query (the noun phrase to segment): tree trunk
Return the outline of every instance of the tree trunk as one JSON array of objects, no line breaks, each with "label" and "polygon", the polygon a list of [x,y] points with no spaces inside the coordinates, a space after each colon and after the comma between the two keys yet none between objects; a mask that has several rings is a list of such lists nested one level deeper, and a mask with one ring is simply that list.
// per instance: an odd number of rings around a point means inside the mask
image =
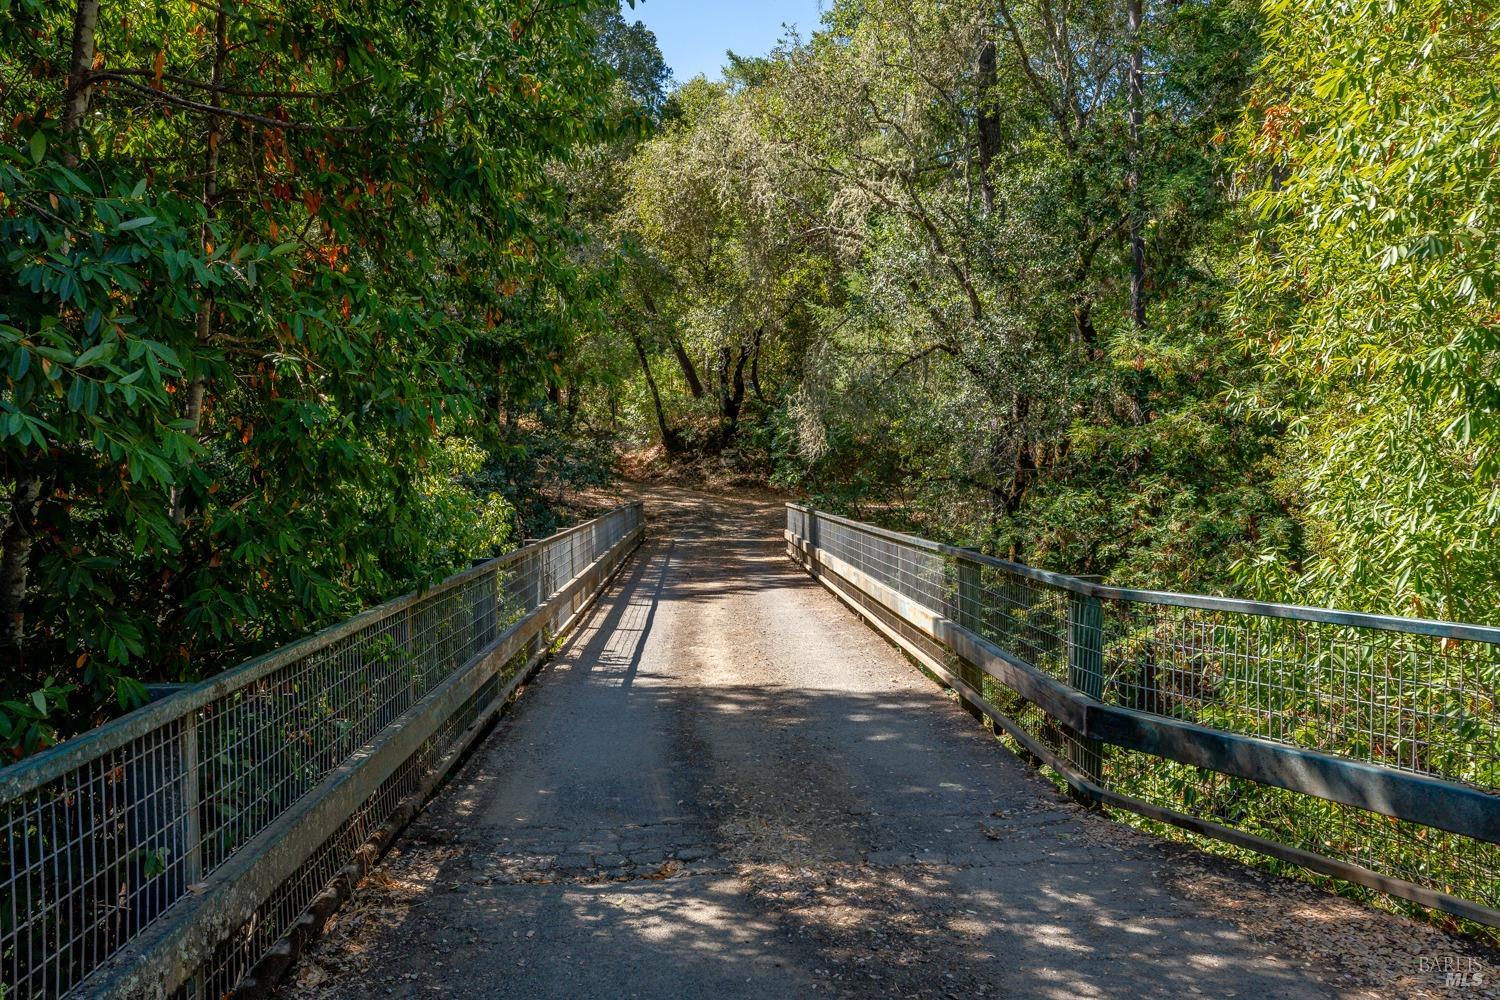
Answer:
[{"label": "tree trunk", "polygon": [[1098,333],[1092,319],[1092,302],[1086,298],[1081,298],[1074,306],[1074,341],[1091,353],[1098,339]]},{"label": "tree trunk", "polygon": [[64,156],[66,166],[76,169],[79,159],[76,142],[91,96],[91,81],[96,44],[96,34],[99,0],[78,0],[74,17],[70,67],[62,126],[63,135],[68,141]]},{"label": "tree trunk", "polygon": [[737,421],[742,408],[746,390],[745,375],[746,364],[749,359],[750,353],[748,349],[742,349],[738,357],[735,365],[732,383],[732,409],[729,413],[735,421]]},{"label": "tree trunk", "polygon": [[[200,243],[207,254],[212,237],[211,224],[215,216],[219,197],[218,177],[220,160],[221,116],[211,113],[208,119],[202,200],[205,212],[204,221],[200,228]],[[210,105],[216,109],[221,107],[221,91],[224,63],[228,53],[227,32],[228,17],[227,6],[234,0],[221,0],[215,23],[215,52],[211,75]],[[199,435],[206,392],[206,377],[200,372],[194,375],[189,386],[184,416],[190,425],[189,434],[195,438]],[[206,292],[199,300],[196,321],[196,339],[200,347],[206,347],[213,336],[212,319],[215,298]],[[174,524],[181,526],[187,518],[187,490],[183,484],[177,484],[171,491],[170,515]],[[191,463],[183,472],[191,471]]]},{"label": "tree trunk", "polygon": [[577,415],[580,408],[582,395],[580,387],[576,382],[570,381],[567,385],[565,411],[565,426],[571,431],[576,424]]},{"label": "tree trunk", "polygon": [[0,611],[0,661],[19,667],[23,661],[23,607],[26,591],[35,517],[41,492],[41,480],[34,475],[19,480],[13,493],[9,518],[0,541]]},{"label": "tree trunk", "polygon": [[1000,127],[998,114],[993,105],[993,93],[997,78],[997,52],[995,42],[986,39],[981,48],[978,60],[978,99],[977,142],[980,172],[980,189],[986,217],[994,211],[994,190],[990,172],[993,160],[1000,150]]},{"label": "tree trunk", "polygon": [[751,353],[749,349],[741,347],[731,367],[732,354],[729,348],[722,348],[720,357],[719,386],[721,419],[720,428],[720,442],[727,445],[735,436],[745,394],[745,368]]},{"label": "tree trunk", "polygon": [[651,370],[648,357],[639,337],[632,333],[631,340],[641,364],[652,400],[659,431],[664,447],[669,454],[679,454],[683,449],[681,439],[673,429],[668,425],[657,384]]},{"label": "tree trunk", "polygon": [[1015,437],[1014,452],[1009,457],[1008,474],[999,492],[1004,513],[1009,517],[1014,517],[1020,510],[1035,474],[1038,470],[1035,453],[1029,438],[1029,420],[1031,401],[1026,394],[1017,394],[1012,401],[1011,412],[1011,423]]},{"label": "tree trunk", "polygon": [[[705,393],[704,387],[694,364],[678,338],[668,331],[667,339],[687,383],[691,394],[696,399],[701,399]],[[643,304],[654,319],[661,321],[661,316],[653,296],[643,288],[640,290]]]},{"label": "tree trunk", "polygon": [[668,335],[670,345],[687,382],[693,398],[698,399],[704,397],[705,391],[699,376],[691,359],[678,338],[674,335]]},{"label": "tree trunk", "polygon": [[1129,125],[1128,132],[1130,169],[1128,185],[1130,200],[1130,237],[1132,256],[1131,312],[1136,327],[1144,329],[1147,322],[1147,310],[1145,296],[1146,264],[1143,228],[1145,212],[1140,165],[1142,156],[1141,133],[1143,122],[1143,0],[1128,0],[1131,53],[1129,76]]},{"label": "tree trunk", "polygon": [[750,384],[757,399],[763,404],[769,405],[761,386],[759,376],[759,360],[763,329],[757,331],[754,342],[753,350],[750,367]]}]

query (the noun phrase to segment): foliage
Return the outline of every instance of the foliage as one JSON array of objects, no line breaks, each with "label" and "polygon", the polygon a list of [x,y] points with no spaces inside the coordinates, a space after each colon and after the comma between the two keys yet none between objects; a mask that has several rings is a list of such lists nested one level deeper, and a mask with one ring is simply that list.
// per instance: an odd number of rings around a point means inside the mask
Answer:
[{"label": "foliage", "polygon": [[[1147,4],[1144,141],[1135,149],[1127,133],[1130,36],[1117,4],[886,2],[836,3],[811,39],[790,38],[765,60],[732,59],[723,85],[693,80],[673,94],[669,124],[630,161],[628,197],[617,223],[643,250],[635,280],[650,283],[655,331],[642,339],[655,353],[669,431],[704,420],[715,401],[694,399],[689,363],[727,383],[725,359],[760,343],[758,376],[768,434],[752,433],[776,458],[776,481],[810,490],[835,506],[893,505],[928,532],[1057,568],[1108,573],[1123,582],[1207,586],[1227,580],[1230,564],[1274,513],[1259,479],[1244,474],[1263,459],[1269,424],[1225,412],[1220,392],[1242,369],[1217,310],[1240,221],[1231,203],[1225,134],[1235,123],[1256,51],[1256,12],[1240,4]],[[1133,218],[1144,232],[1149,323],[1132,322],[1130,239]],[[1141,176],[1139,203],[1132,201],[1131,171]]]},{"label": "foliage", "polygon": [[[191,679],[509,544],[511,515],[503,497],[467,492],[504,415],[543,403],[594,310],[592,287],[569,253],[577,241],[553,167],[618,128],[608,70],[596,56],[590,4],[326,2],[118,5],[13,0],[0,11],[0,372],[0,464],[5,687],[25,700],[49,673],[81,691],[81,713],[137,701],[142,677]],[[81,56],[86,86],[69,84]]]},{"label": "foliage", "polygon": [[[722,82],[688,81],[666,101],[663,128],[629,158],[615,229],[631,252],[617,325],[639,343],[631,432],[680,449],[750,447],[767,455],[776,481],[843,507],[877,506],[934,534],[1028,561],[1145,586],[1250,592],[1260,597],[1487,622],[1500,511],[1495,220],[1496,47],[1490,18],[1459,3],[1143,3],[1137,32],[1123,3],[971,2],[835,3],[811,38],[790,37],[765,58],[730,57]],[[753,357],[757,400],[744,428],[735,372]]]},{"label": "foliage", "polygon": [[657,348],[670,347],[688,394],[699,400],[699,412],[715,422],[709,438],[724,447],[733,442],[746,405],[769,403],[763,372],[784,372],[801,353],[815,324],[814,305],[826,296],[829,263],[806,181],[765,136],[767,121],[759,90],[732,91],[729,85],[708,83],[700,77],[673,94],[674,119],[638,150],[630,162],[626,198],[615,224],[638,255],[632,262],[633,293],[649,323],[640,334]]},{"label": "foliage", "polygon": [[1217,592],[1487,621],[1500,509],[1495,76],[1500,57],[1485,13],[1445,0],[1264,1],[838,0],[814,32],[675,88],[652,34],[614,5],[300,0],[206,6],[175,0],[134,8],[12,0],[0,9],[0,634],[11,745],[140,699],[142,678],[191,678],[560,523],[574,493],[608,479],[617,437],[764,469],[777,485],[1012,558],[1137,585]]},{"label": "foliage", "polygon": [[1268,49],[1246,127],[1248,185],[1263,224],[1244,256],[1234,313],[1247,347],[1268,378],[1262,389],[1241,395],[1240,404],[1283,425],[1286,436],[1275,467],[1277,495],[1291,512],[1295,529],[1274,534],[1243,570],[1265,593],[1297,593],[1306,600],[1435,617],[1495,622],[1492,594],[1500,581],[1500,312],[1500,195],[1495,150],[1500,142],[1500,102],[1494,86],[1500,59],[1492,18],[1465,4],[1429,0],[1401,3],[1359,1],[1332,5],[1268,3]]}]

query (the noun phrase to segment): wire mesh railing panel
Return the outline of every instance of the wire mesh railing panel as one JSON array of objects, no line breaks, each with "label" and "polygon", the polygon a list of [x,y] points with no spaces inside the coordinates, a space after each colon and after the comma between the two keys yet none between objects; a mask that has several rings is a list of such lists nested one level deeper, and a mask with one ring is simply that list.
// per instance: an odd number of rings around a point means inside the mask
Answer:
[{"label": "wire mesh railing panel", "polygon": [[945,616],[1054,678],[1065,682],[1069,678],[1070,602],[1069,593],[1054,586],[1024,577],[999,567],[953,557],[955,581],[951,589],[950,609]]},{"label": "wire mesh railing panel", "polygon": [[1350,863],[1380,875],[1429,888],[1494,909],[1500,908],[1500,845],[1354,807],[1141,753],[1106,746],[1100,778],[1102,785],[1129,797],[1331,859]]},{"label": "wire mesh railing panel", "polygon": [[[812,553],[813,572],[836,580],[858,608],[923,657],[953,663],[957,655],[927,631],[939,619],[981,638],[1033,676],[1059,682],[1082,730],[1063,724],[1029,696],[961,661],[950,669],[1074,786],[1195,831],[1270,851],[1275,844],[1335,863],[1330,869],[1383,891],[1500,924],[1500,843],[1471,832],[1500,829],[1500,629],[1124,589],[1031,569],[789,504],[787,533]],[[1100,742],[1094,711],[1133,720],[1163,720],[1143,739],[1165,741],[1146,750]],[[1397,805],[1381,798],[1392,787],[1390,775],[1434,779]],[[883,590],[921,606],[930,620],[875,592]]]},{"label": "wire mesh railing panel", "polygon": [[201,812],[194,786],[200,771],[191,758],[197,720],[190,716],[171,720],[3,805],[5,835],[0,942],[6,996],[64,996],[88,970],[103,962],[167,910],[201,878]]},{"label": "wire mesh railing panel", "polygon": [[786,509],[787,529],[794,537],[804,539],[811,539],[810,522],[810,515],[807,510],[795,505],[788,505]]},{"label": "wire mesh railing panel", "polygon": [[505,670],[492,677],[410,757],[300,866],[295,875],[282,883],[235,935],[219,943],[210,959],[176,993],[173,1000],[208,1000],[230,995],[238,983],[253,970],[260,957],[289,932],[318,895],[404,801],[419,792],[425,775],[451,750],[508,678],[524,666],[530,652],[524,651],[513,657]]},{"label": "wire mesh railing panel", "polygon": [[941,553],[920,549],[891,538],[862,531],[846,522],[819,517],[817,521],[816,536],[818,549],[835,557],[857,570],[874,578],[901,595],[930,609],[945,614],[950,611],[947,562]]},{"label": "wire mesh railing panel", "polygon": [[[399,599],[300,643],[289,646],[0,772],[0,997],[65,997],[196,891],[237,853],[516,625],[539,612],[564,585],[607,555],[623,559],[623,542],[641,528],[642,508],[635,504],[452,578],[422,594]],[[253,964],[249,956],[273,943],[306,904],[307,889],[285,887],[266,904],[250,940],[224,943],[238,957],[207,970],[207,979],[221,986]],[[423,771],[467,725],[463,714],[477,709],[472,698],[402,768]],[[346,825],[347,838],[364,836],[390,814],[379,792]],[[295,885],[316,885],[326,859],[306,864]],[[358,844],[333,851],[346,863]],[[552,616],[542,633],[562,619]]]},{"label": "wire mesh railing panel", "polygon": [[1109,601],[1105,613],[1106,700],[1127,707],[1367,762],[1492,789],[1500,785],[1500,644],[1217,610]]}]

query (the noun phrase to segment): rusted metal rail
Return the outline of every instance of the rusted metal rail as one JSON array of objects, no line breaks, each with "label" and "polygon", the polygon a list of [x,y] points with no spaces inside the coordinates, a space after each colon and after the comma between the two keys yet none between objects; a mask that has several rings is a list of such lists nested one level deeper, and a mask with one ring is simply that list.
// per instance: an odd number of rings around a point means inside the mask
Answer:
[{"label": "rusted metal rail", "polygon": [[966,706],[1050,768],[1080,796],[1477,922],[1500,927],[1500,629],[1182,594],[1125,589],[1028,567],[788,504],[786,538],[790,556],[959,694]]},{"label": "rusted metal rail", "polygon": [[65,996],[214,998],[268,984],[289,962],[302,942],[348,894],[377,854],[543,657],[551,640],[572,624],[642,539],[644,510],[637,502],[452,577],[427,591],[400,598],[159,701],[0,773],[0,821],[4,835],[0,872],[0,995],[7,1000]]}]

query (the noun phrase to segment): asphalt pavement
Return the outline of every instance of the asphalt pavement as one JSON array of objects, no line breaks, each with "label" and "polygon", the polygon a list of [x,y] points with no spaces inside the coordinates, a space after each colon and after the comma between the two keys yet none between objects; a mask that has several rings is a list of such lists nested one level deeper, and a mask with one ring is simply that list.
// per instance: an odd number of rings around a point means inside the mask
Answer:
[{"label": "asphalt pavement", "polygon": [[[737,998],[843,996],[900,997],[1306,997],[1395,995],[1415,983],[1417,956],[1447,947],[1437,932],[1126,828],[1076,805],[1003,747],[892,647],[785,557],[780,504],[659,487],[647,498],[652,535],[559,654],[418,819],[282,990],[287,997]],[[1349,930],[1394,945],[1375,964],[1339,943]]]}]

